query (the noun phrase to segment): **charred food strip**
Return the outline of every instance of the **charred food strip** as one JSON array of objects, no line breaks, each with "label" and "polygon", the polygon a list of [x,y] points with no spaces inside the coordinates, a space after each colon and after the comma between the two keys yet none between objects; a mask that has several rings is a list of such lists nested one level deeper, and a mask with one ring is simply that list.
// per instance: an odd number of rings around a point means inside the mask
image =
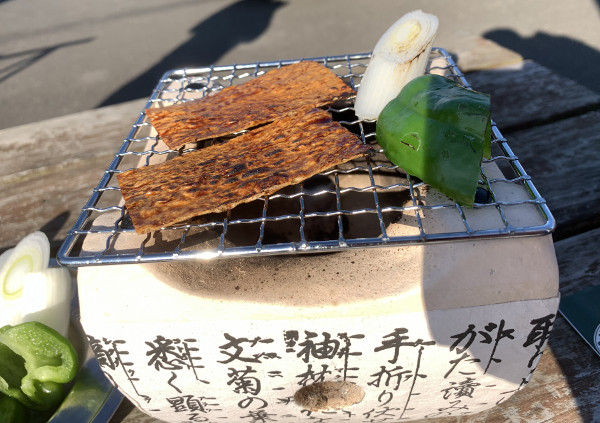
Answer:
[{"label": "charred food strip", "polygon": [[145,233],[206,213],[226,211],[241,203],[248,202],[273,193],[286,186],[297,183],[341,163],[367,155],[372,150],[353,134],[332,119],[329,113],[320,109],[305,109],[287,115],[271,123],[248,132],[228,142],[211,146],[176,158],[160,164],[126,171],[117,175],[119,184],[136,232]]},{"label": "charred food strip", "polygon": [[184,144],[231,134],[267,123],[282,115],[305,106],[318,107],[330,104],[353,95],[354,91],[329,69],[319,63],[307,61],[272,70],[243,84],[227,87],[216,93],[202,98],[162,108],[154,108],[146,109],[145,113],[158,133],[169,148],[175,149]]}]

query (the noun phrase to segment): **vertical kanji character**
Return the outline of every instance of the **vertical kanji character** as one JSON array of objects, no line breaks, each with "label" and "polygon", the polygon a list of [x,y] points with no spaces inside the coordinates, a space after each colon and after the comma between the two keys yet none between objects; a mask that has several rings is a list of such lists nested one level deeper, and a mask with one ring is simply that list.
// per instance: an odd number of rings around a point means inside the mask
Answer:
[{"label": "vertical kanji character", "polygon": [[140,379],[135,376],[136,372],[132,369],[133,363],[123,359],[130,354],[128,351],[122,348],[126,343],[124,340],[111,340],[106,338],[98,339],[89,335],[87,337],[91,348],[98,361],[100,366],[115,370],[120,367],[126,378],[130,383],[137,395],[147,402],[151,402],[151,397],[140,393],[137,388],[136,384]]},{"label": "vertical kanji character", "polygon": [[395,383],[392,389],[394,390],[398,390],[402,381],[408,381],[412,376],[412,370],[405,369],[401,366],[397,366],[392,369],[387,369],[386,366],[380,366],[380,371],[370,375],[371,376],[376,378],[366,384],[372,386],[379,387],[383,381],[384,386],[389,387],[392,380],[396,382]]},{"label": "vertical kanji character", "polygon": [[549,336],[554,323],[555,314],[550,314],[540,318],[531,320],[530,323],[533,327],[528,335],[523,347],[527,347],[535,344],[536,352],[530,359],[528,363],[528,367],[532,367],[537,357],[542,354],[542,350]]},{"label": "vertical kanji character", "polygon": [[286,352],[290,353],[295,351],[294,347],[299,340],[299,332],[296,330],[289,330],[284,332],[284,342],[286,346]]},{"label": "vertical kanji character", "polygon": [[332,359],[336,354],[340,346],[340,341],[332,338],[330,334],[326,332],[323,332],[323,340],[318,342],[315,341],[319,334],[313,332],[305,331],[306,336],[306,340],[297,345],[303,348],[297,353],[297,357],[302,357],[303,362],[308,363],[311,356],[317,359]]},{"label": "vertical kanji character", "polygon": [[404,328],[396,328],[392,333],[385,335],[381,345],[375,348],[374,351],[377,352],[388,349],[394,349],[394,354],[392,359],[387,362],[395,364],[399,356],[399,349],[403,346],[416,347],[422,345],[428,346],[431,345],[435,345],[435,341],[425,341],[421,339],[414,341],[408,342],[409,336],[405,335],[408,333],[408,329]]},{"label": "vertical kanji character", "polygon": [[261,381],[256,377],[249,375],[257,373],[251,366],[246,366],[246,370],[238,370],[233,368],[229,368],[230,371],[227,376],[231,378],[227,383],[227,385],[235,384],[234,392],[254,395],[258,395],[261,390]]},{"label": "vertical kanji character", "polygon": [[[492,362],[498,363],[502,361],[502,360],[496,357],[495,354],[499,343],[502,339],[506,338],[510,339],[514,339],[513,332],[514,334],[514,329],[505,329],[505,322],[503,318],[499,324],[493,323],[491,322],[484,326],[485,331],[478,331],[485,339],[479,342],[487,344],[493,344],[492,350],[489,357],[487,364],[483,373],[487,373]],[[495,330],[495,335],[493,338],[491,334]]]},{"label": "vertical kanji character", "polygon": [[[261,352],[248,355],[242,355],[245,346],[251,349],[259,344],[269,344],[274,342],[273,339],[267,338],[262,338],[258,336],[252,339],[242,337],[238,338],[226,333],[224,335],[228,342],[220,346],[221,353],[229,357],[222,361],[217,361],[220,363],[226,364],[236,360],[252,363],[261,363],[261,359],[267,359],[280,358],[275,352]],[[230,349],[233,349],[233,352],[229,352]]]},{"label": "vertical kanji character", "polygon": [[450,382],[451,386],[446,388],[441,391],[444,392],[443,398],[447,400],[452,394],[456,398],[464,397],[465,396],[471,398],[476,387],[481,385],[472,378],[468,377],[460,382]]},{"label": "vertical kanji character", "polygon": [[296,375],[296,377],[301,378],[298,384],[304,386],[308,385],[308,382],[315,383],[321,382],[325,380],[325,375],[333,373],[328,369],[329,365],[324,364],[321,365],[321,371],[314,371],[312,365],[308,363],[306,372]]},{"label": "vertical kanji character", "polygon": [[194,339],[181,339],[177,338],[169,339],[159,335],[151,342],[145,342],[150,347],[146,354],[150,358],[147,364],[154,367],[157,370],[171,370],[171,376],[167,383],[180,393],[182,391],[173,383],[177,377],[177,372],[185,368],[192,370],[195,379],[207,384],[209,382],[199,379],[196,369],[205,368],[201,365],[195,363],[202,357],[192,355],[199,349],[190,345],[198,341]]}]

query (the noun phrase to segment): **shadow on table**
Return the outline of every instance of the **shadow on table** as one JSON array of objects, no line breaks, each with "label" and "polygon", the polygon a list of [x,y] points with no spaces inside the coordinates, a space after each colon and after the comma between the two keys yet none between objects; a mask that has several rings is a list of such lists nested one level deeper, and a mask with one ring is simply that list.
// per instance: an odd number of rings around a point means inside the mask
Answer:
[{"label": "shadow on table", "polygon": [[99,107],[149,96],[161,76],[170,69],[176,69],[185,67],[202,66],[214,64],[225,54],[240,43],[252,41],[260,36],[268,27],[272,17],[276,10],[286,4],[278,0],[241,0],[223,9],[199,23],[192,31],[193,35],[190,39],[168,54],[153,66],[137,77],[117,90],[100,103]]},{"label": "shadow on table", "polygon": [[557,361],[562,373],[566,379],[577,407],[578,412],[582,422],[594,422],[594,410],[589,408],[589,403],[583,402],[577,399],[591,395],[588,393],[597,390],[598,383],[590,383],[583,375],[590,371],[589,366],[599,362],[593,351],[566,321],[563,317],[559,315],[555,322],[554,328],[548,341],[548,350],[544,354],[553,354],[553,358]]},{"label": "shadow on table", "polygon": [[53,218],[40,228],[39,230],[45,233],[50,241],[51,247],[51,257],[55,257],[58,250],[62,244],[63,240],[59,235],[63,229],[69,221],[71,213],[68,211],[64,211]]},{"label": "shadow on table", "polygon": [[523,37],[511,29],[498,29],[484,33],[484,37],[518,53],[526,59],[532,60],[552,70],[558,74],[576,81],[582,85],[596,92],[600,92],[600,81],[597,77],[597,70],[600,63],[600,52],[593,48],[569,37],[557,36],[541,32],[537,33],[531,37]]},{"label": "shadow on table", "polygon": [[[71,214],[69,211],[64,211],[55,216],[40,227],[35,227],[29,226],[29,233],[38,230],[46,234],[50,242],[50,257],[52,258],[56,257],[57,252],[62,244],[63,240],[62,232],[64,228],[69,222]],[[0,247],[0,254],[11,248],[15,248],[16,243],[13,245],[7,245],[3,247]]]}]

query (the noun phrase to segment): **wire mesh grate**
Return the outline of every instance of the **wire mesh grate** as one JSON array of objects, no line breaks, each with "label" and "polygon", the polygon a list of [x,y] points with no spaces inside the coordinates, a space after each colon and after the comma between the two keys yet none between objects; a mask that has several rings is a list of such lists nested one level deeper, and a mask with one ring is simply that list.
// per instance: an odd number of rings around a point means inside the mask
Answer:
[{"label": "wire mesh grate", "polygon": [[[375,139],[375,122],[356,119],[352,103],[327,109],[336,120],[378,151],[374,156],[349,162],[264,198],[237,207],[227,212],[207,215],[145,235],[136,234],[123,203],[115,175],[128,169],[161,162],[224,140],[212,140],[171,150],[164,145],[142,111],[69,233],[58,254],[58,260],[64,265],[75,266],[251,256],[256,255],[322,252],[348,249],[415,245],[433,242],[448,242],[469,239],[540,235],[552,233],[555,223],[548,207],[494,122],[492,129],[492,157],[482,163],[481,186],[474,208],[464,208],[392,164],[384,156]],[[176,70],[168,72],[161,78],[144,109],[193,100],[233,84],[239,84],[275,68],[291,64],[295,60]],[[371,54],[361,54],[305,59],[323,63],[348,84],[357,89]],[[445,50],[434,47],[427,72],[445,75],[470,88],[464,76]]]}]

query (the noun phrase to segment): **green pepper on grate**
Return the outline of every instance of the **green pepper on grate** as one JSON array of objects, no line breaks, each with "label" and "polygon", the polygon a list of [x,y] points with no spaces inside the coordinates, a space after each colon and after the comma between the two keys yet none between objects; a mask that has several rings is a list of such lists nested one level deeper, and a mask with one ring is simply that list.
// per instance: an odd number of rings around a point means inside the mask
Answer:
[{"label": "green pepper on grate", "polygon": [[426,183],[436,188],[461,205],[472,206],[481,173],[481,163],[483,157],[489,158],[491,154],[491,132],[490,99],[488,95],[470,90],[445,77],[429,74],[416,78],[407,84],[396,98],[388,103],[379,116],[376,129],[377,140],[390,161],[411,175],[418,177]]},{"label": "green pepper on grate", "polygon": [[56,331],[38,322],[28,322],[13,326],[5,326],[0,329],[0,393],[13,398],[32,410],[48,410],[56,406],[62,401],[64,394],[64,384],[69,382],[75,377],[78,367],[77,356],[71,343]]}]

